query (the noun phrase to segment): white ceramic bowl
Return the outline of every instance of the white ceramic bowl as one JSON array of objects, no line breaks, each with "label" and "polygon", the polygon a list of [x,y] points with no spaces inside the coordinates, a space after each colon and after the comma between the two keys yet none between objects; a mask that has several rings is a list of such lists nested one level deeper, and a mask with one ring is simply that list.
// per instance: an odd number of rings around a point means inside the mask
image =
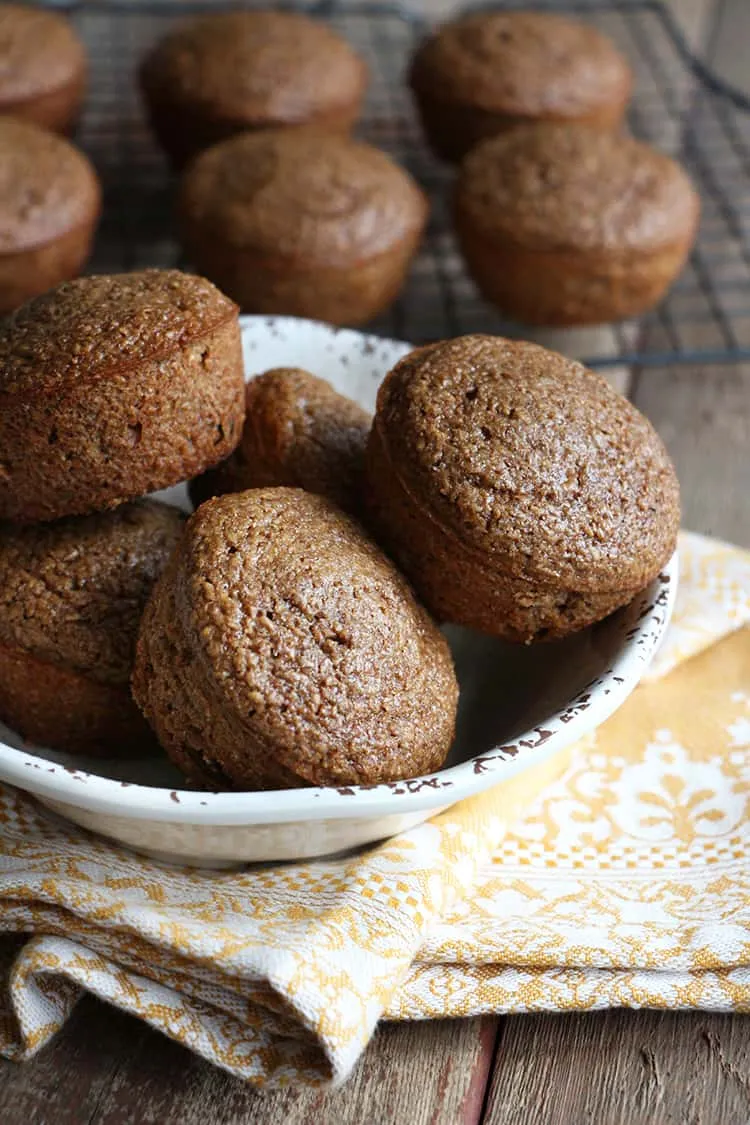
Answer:
[{"label": "white ceramic bowl", "polygon": [[[526,648],[508,645],[466,630],[447,628],[461,687],[457,736],[446,767],[433,775],[371,787],[305,788],[276,792],[217,793],[182,790],[179,776],[166,761],[131,763],[86,759],[28,746],[8,728],[0,726],[0,779],[29,791],[53,812],[141,851],[172,861],[214,866],[250,861],[286,860],[323,855],[371,842],[407,829],[457,801],[497,784],[546,760],[611,715],[635,687],[658,647],[669,619],[677,583],[676,557],[654,583],[629,605],[600,624],[562,642]],[[324,377],[336,387],[372,410],[379,381],[410,346],[316,323],[287,318],[243,317],[244,354],[248,377],[274,366],[296,364]],[[188,506],[185,486],[163,492],[164,497]]]}]

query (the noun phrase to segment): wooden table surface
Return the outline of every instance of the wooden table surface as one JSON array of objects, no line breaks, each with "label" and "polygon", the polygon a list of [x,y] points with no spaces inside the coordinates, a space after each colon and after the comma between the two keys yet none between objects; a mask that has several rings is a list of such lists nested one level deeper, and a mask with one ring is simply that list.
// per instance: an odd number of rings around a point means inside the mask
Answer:
[{"label": "wooden table surface", "polygon": [[[303,1125],[571,1125],[748,1125],[750,1121],[750,1019],[740,1016],[622,1011],[564,1016],[521,1016],[381,1026],[347,1086],[334,1094],[296,1090],[262,1094],[214,1068],[127,1016],[88,998],[81,1002],[63,1033],[29,1064],[0,1063],[0,1124],[5,1125],[173,1125]],[[661,432],[675,460],[683,488],[685,526],[750,546],[750,366],[650,369],[631,381],[630,394]],[[672,0],[672,5],[693,42],[704,44],[707,55],[726,76],[750,87],[750,0]]]}]

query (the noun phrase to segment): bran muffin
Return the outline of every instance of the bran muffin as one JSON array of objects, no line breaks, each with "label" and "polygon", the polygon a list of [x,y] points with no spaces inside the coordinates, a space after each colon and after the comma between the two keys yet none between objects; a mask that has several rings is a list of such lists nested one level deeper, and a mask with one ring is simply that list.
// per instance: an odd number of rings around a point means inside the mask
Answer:
[{"label": "bran muffin", "polygon": [[245,388],[237,307],[204,279],[173,271],[148,270],[138,273],[89,277],[66,283],[30,302],[0,322],[0,518],[21,522],[41,521],[102,510],[190,477],[227,457],[241,437]]},{"label": "bran muffin", "polygon": [[141,501],[113,512],[25,527],[0,525],[0,718],[31,742],[70,752],[112,757],[153,751],[157,743],[131,698],[129,683],[139,622],[152,586],[178,540],[184,519],[176,509],[153,501]]},{"label": "bran muffin", "polygon": [[264,372],[247,383],[245,421],[241,441],[233,454],[218,466],[191,482],[190,494],[196,506],[212,496],[266,486],[295,486],[324,496],[346,511],[356,514],[360,506],[365,449],[371,422],[370,415],[354,401],[336,392],[327,381],[298,368],[279,368]]},{"label": "bran muffin", "polygon": [[591,26],[560,15],[539,12],[499,11],[462,16],[439,29],[418,48],[411,65],[410,81],[428,141],[437,155],[453,162],[461,159],[477,142],[506,131],[518,124],[539,121],[575,121],[606,129],[616,129],[621,123],[633,86],[630,67],[607,37]]},{"label": "bran muffin", "polygon": [[186,175],[181,188],[180,215],[183,241],[195,265],[249,312],[296,315],[344,325],[366,322],[392,303],[400,290],[426,221],[426,198],[410,176],[381,151],[350,139],[299,130],[248,134],[231,139],[198,156]]},{"label": "bran muffin", "polygon": [[0,306],[0,315],[9,312],[27,300],[78,274],[88,257],[101,207],[101,191],[94,170],[84,155],[63,139],[32,124],[11,118],[0,118]]},{"label": "bran muffin", "polygon": [[484,142],[471,152],[462,165],[455,194],[455,228],[467,266],[484,297],[517,320],[531,324],[568,326],[594,324],[639,315],[654,306],[680,271],[694,242],[699,215],[699,200],[685,173],[675,161],[639,141],[577,125],[540,125],[520,128]]},{"label": "bran muffin", "polygon": [[367,67],[350,46],[330,28],[297,12],[244,11],[214,14],[192,19],[165,37],[148,55],[141,68],[141,84],[154,132],[175,166],[182,166],[198,152],[237,133],[276,127],[312,126],[327,131],[348,133],[358,117],[367,81]]},{"label": "bran muffin", "polygon": [[453,738],[458,690],[448,644],[393,565],[365,535],[360,526],[321,497],[295,489],[270,488],[222,496],[206,503],[189,519],[185,533],[153,593],[142,621],[132,682],[134,696],[172,760],[192,781],[218,789],[281,788],[309,785],[371,784],[414,776],[441,766]]},{"label": "bran muffin", "polygon": [[675,472],[661,440],[647,420],[602,377],[563,357],[533,344],[477,334],[416,349],[395,366],[381,386],[367,454],[366,487],[373,527],[414,585],[419,597],[437,617],[518,642],[563,636],[599,620],[626,603],[656,576],[674,550],[679,524],[679,491]]},{"label": "bran muffin", "polygon": [[0,113],[14,116],[56,132],[69,133],[76,122],[85,90],[87,65],[84,49],[67,17],[37,6],[3,3],[0,7]]}]

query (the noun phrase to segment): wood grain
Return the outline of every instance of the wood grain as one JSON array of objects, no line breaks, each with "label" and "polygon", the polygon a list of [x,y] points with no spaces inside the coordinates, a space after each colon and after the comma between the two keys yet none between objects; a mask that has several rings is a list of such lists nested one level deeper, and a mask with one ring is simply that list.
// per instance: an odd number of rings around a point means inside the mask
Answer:
[{"label": "wood grain", "polygon": [[4,1125],[80,1125],[94,1120],[100,1100],[111,1085],[118,1068],[127,1064],[145,1038],[155,1036],[141,1024],[92,999],[86,999],[78,1005],[63,1033],[58,1036],[29,1063],[17,1064],[0,1059],[0,1122]]},{"label": "wood grain", "polygon": [[635,402],[652,420],[664,439],[674,460],[681,484],[684,526],[750,547],[750,366],[724,366],[649,371],[639,377],[633,395]]},{"label": "wood grain", "polygon": [[384,1026],[379,1029],[349,1083],[339,1091],[327,1092],[298,1089],[261,1093],[209,1064],[134,1019],[89,997],[80,1003],[64,1032],[35,1058],[22,1066],[0,1060],[0,1122],[4,1125],[262,1125],[281,1122],[285,1125],[390,1125],[476,1125],[479,1119],[499,1022],[493,1018]]},{"label": "wood grain", "polygon": [[494,1069],[483,1125],[653,1125],[746,1125],[750,1118],[750,1021],[738,1017],[704,1014],[609,1011],[604,1013],[514,1018],[506,1020],[500,1048],[501,1065]]}]

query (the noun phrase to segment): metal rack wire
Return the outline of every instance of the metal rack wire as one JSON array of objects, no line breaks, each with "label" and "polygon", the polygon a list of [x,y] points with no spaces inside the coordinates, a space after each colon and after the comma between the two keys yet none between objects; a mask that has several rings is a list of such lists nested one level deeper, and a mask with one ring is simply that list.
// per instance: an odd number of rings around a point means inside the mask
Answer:
[{"label": "metal rack wire", "polygon": [[[359,135],[386,150],[412,171],[431,196],[433,218],[404,292],[392,310],[370,327],[380,334],[420,341],[477,330],[531,336],[600,367],[616,364],[655,365],[750,360],[750,103],[716,79],[692,56],[667,10],[656,0],[535,0],[534,6],[570,12],[585,17],[612,37],[628,58],[637,77],[629,124],[634,134],[681,158],[702,195],[703,215],[698,241],[684,272],[661,307],[641,321],[568,332],[533,332],[508,323],[482,301],[464,270],[452,236],[447,207],[453,172],[433,159],[423,143],[403,79],[407,60],[425,29],[419,19],[383,5],[289,5],[326,17],[366,58],[373,74]],[[91,268],[94,272],[182,264],[172,222],[173,180],[145,125],[136,84],[137,63],[150,45],[184,15],[236,5],[172,0],[112,0],[108,4],[79,2],[57,4],[69,10],[91,55],[91,85],[78,140],[97,166],[105,188],[105,212]]]}]

